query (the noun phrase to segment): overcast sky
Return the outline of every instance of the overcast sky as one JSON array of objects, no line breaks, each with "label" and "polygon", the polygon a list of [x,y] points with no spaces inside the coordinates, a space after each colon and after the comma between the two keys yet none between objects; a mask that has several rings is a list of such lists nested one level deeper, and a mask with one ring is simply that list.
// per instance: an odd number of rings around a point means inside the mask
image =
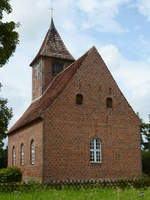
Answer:
[{"label": "overcast sky", "polygon": [[[135,112],[139,112],[141,117],[147,121],[150,113],[150,0],[54,0],[54,21],[57,29],[69,50],[76,59],[86,52],[90,48],[95,45],[113,75],[121,90],[133,108]],[[7,21],[13,20],[22,24],[18,29],[20,42],[14,55],[4,67],[0,69],[0,82],[2,82],[3,86],[0,96],[8,99],[9,104],[13,109],[14,116],[10,124],[11,127],[15,122],[24,112],[31,102],[31,68],[28,66],[38,51],[50,25],[51,14],[50,11],[51,4],[50,0],[10,0],[13,9],[13,13],[5,16],[4,20]]]}]

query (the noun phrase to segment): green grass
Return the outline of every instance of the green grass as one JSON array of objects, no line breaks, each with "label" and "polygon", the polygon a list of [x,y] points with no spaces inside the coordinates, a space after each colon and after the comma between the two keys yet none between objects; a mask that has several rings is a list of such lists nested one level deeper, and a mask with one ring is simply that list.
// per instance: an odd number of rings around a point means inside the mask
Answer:
[{"label": "green grass", "polygon": [[[25,193],[18,192],[10,193],[0,193],[0,200],[150,200],[150,188],[145,190],[139,189],[141,190],[133,189],[135,188],[122,190],[120,189],[106,189],[96,188],[98,189],[93,189],[81,190],[83,189],[77,190],[69,189],[57,190],[51,189],[53,190],[42,190]],[[142,193],[143,191],[144,195],[143,197]]]}]

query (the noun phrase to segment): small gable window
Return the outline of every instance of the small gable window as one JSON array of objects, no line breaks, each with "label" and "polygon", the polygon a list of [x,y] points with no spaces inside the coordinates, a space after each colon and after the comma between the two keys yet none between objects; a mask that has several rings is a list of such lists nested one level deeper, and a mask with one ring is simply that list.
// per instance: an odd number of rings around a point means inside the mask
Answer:
[{"label": "small gable window", "polygon": [[15,147],[13,147],[12,152],[12,166],[15,166],[16,164],[16,152]]},{"label": "small gable window", "polygon": [[52,75],[56,75],[62,71],[63,71],[64,67],[64,64],[59,62],[52,62]]},{"label": "small gable window", "polygon": [[101,143],[99,139],[91,139],[90,144],[90,159],[91,163],[101,163],[102,160],[101,155]]},{"label": "small gable window", "polygon": [[31,155],[31,164],[34,165],[35,163],[35,144],[33,139],[31,142],[30,152],[31,150],[30,155],[31,153],[30,157]]},{"label": "small gable window", "polygon": [[76,104],[78,105],[82,105],[83,103],[83,96],[81,94],[77,94],[76,97]]},{"label": "small gable window", "polygon": [[108,109],[111,108],[111,110],[113,105],[112,98],[107,98],[106,103],[106,105]]},{"label": "small gable window", "polygon": [[24,163],[24,144],[21,144],[21,153],[20,151],[21,155],[20,154],[21,157],[20,163],[23,167]]}]

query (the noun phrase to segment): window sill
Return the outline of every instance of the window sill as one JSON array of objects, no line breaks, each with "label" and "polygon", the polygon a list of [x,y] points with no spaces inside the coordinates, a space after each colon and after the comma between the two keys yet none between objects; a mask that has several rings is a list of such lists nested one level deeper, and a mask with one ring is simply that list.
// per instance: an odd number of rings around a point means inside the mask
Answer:
[{"label": "window sill", "polygon": [[101,164],[103,162],[92,162],[90,161],[91,164]]}]

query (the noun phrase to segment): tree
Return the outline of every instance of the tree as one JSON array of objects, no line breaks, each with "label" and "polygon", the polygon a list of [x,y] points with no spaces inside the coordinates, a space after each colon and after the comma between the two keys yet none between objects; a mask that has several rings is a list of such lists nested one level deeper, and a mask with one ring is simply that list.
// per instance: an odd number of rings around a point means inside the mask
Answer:
[{"label": "tree", "polygon": [[142,149],[146,151],[150,151],[150,115],[149,117],[149,122],[147,123],[143,122],[142,118],[141,120],[142,124],[141,126],[141,130],[142,142]]},{"label": "tree", "polygon": [[146,151],[142,150],[142,164],[143,172],[148,175],[150,176],[150,151]]},{"label": "tree", "polygon": [[4,11],[8,14],[12,12],[12,9],[9,3],[10,0],[0,0],[0,67],[1,67],[5,64],[6,64],[10,57],[14,52],[18,43],[18,34],[15,30],[15,29],[17,25],[16,23],[12,21],[10,22],[2,22],[3,17],[3,13]]},{"label": "tree", "polygon": [[142,152],[142,164],[143,172],[148,175],[150,176],[150,115],[149,118],[149,122],[147,123],[144,122],[142,118],[141,121],[141,136]]},{"label": "tree", "polygon": [[[8,103],[7,99],[0,98],[0,168],[2,168],[6,166],[7,166],[7,149],[8,148],[4,149],[4,141],[3,141],[7,136],[8,125],[10,120],[12,117],[12,109],[7,107],[9,106],[6,104]],[[1,89],[1,84],[0,87]]]}]

